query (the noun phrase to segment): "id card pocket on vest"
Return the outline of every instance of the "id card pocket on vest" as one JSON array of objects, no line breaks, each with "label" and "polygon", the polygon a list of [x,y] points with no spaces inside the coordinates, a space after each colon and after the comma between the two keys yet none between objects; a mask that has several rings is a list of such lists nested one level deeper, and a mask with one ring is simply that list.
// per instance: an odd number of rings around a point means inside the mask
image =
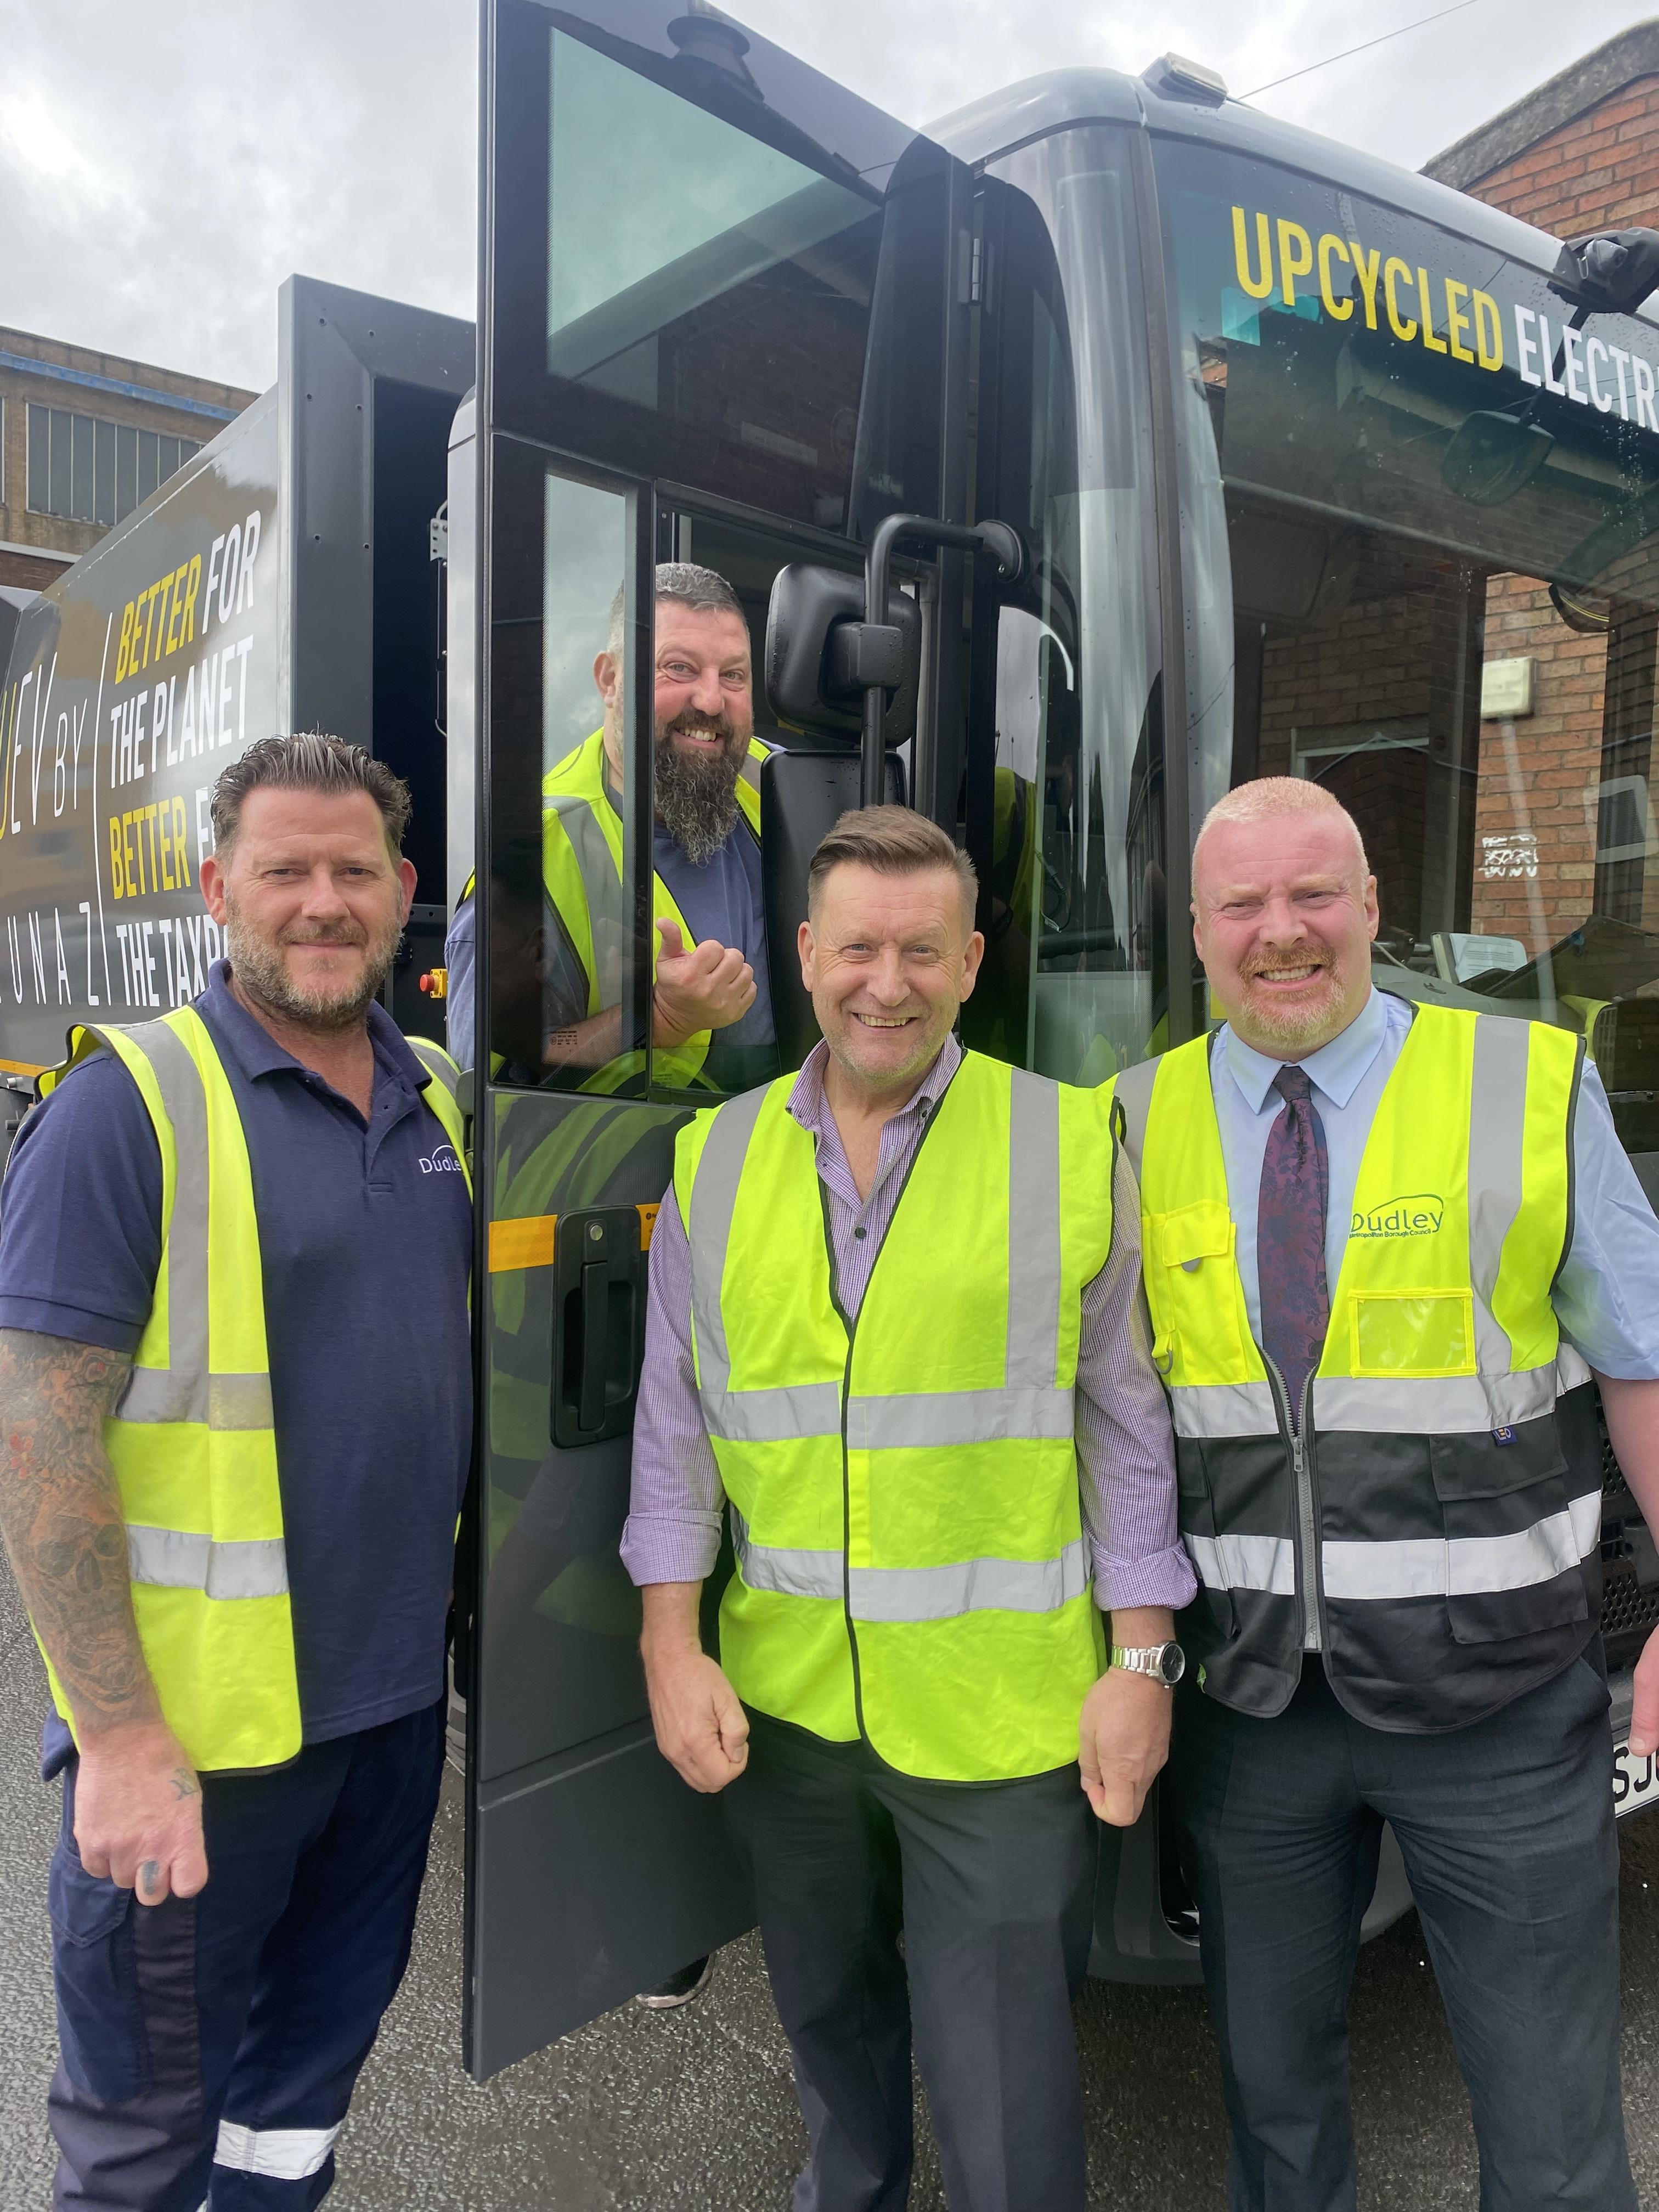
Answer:
[{"label": "id card pocket on vest", "polygon": [[1476,1370],[1473,1292],[1467,1290],[1352,1292],[1350,1298],[1351,1370],[1355,1378],[1413,1377],[1428,1378],[1475,1373]]}]

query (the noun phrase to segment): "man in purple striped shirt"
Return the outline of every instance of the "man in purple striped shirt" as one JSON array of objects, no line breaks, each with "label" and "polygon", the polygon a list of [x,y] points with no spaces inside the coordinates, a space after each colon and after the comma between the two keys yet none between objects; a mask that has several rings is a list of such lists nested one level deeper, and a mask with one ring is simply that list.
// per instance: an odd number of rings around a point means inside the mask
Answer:
[{"label": "man in purple striped shirt", "polygon": [[[957,2212],[1083,2212],[1085,2155],[1069,2004],[1086,1964],[1092,1903],[1093,1820],[1133,1823],[1168,1749],[1172,1615],[1194,1589],[1176,1524],[1173,1443],[1139,1291],[1139,1201],[1097,1101],[963,1052],[951,1033],[981,956],[971,864],[925,817],[889,806],[845,816],[814,858],[800,957],[823,1036],[799,1076],[733,1102],[688,1129],[655,1231],[624,1563],[644,1594],[644,1657],[659,1746],[692,1788],[720,1790],[752,1859],[769,1977],[793,2052],[812,2152],[795,2197],[803,2212],[899,2212],[911,2172],[911,2030]],[[722,1607],[722,1668],[699,1644],[699,1588],[714,1566],[729,1500],[738,1567]],[[1095,1607],[1111,1613],[1111,1665],[1103,1671]],[[985,1388],[984,1346],[1000,1361],[1001,1387]],[[916,1365],[894,1389],[893,1346]]]}]

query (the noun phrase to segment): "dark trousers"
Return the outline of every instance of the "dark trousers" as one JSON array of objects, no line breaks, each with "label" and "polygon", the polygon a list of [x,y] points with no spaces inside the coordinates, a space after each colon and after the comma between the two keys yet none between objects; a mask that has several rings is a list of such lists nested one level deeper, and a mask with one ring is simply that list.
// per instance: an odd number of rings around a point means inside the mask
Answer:
[{"label": "dark trousers", "polygon": [[1087,1966],[1096,1850],[1095,1826],[1073,1766],[1020,1783],[981,1786],[927,1783],[892,1773],[860,1745],[834,1745],[752,1714],[749,1768],[726,1793],[732,1824],[753,1861],[761,1933],[774,1996],[790,2045],[812,2154],[794,2190],[795,2212],[902,2212],[913,2166],[911,2044],[930,2103],[951,2212],[1083,2212],[1085,2198],[1082,2112],[1070,2005]]},{"label": "dark trousers", "polygon": [[1231,2212],[1351,2212],[1356,2197],[1348,2075],[1347,1999],[1385,1818],[1401,1847],[1472,2106],[1480,2163],[1482,2212],[1540,2212],[1543,2207],[1635,2212],[1620,2096],[1617,1875],[1607,1692],[1598,1644],[1553,1680],[1476,1725],[1437,1736],[1386,1734],[1349,1718],[1311,1656],[1290,1708],[1273,1721],[1248,1718],[1183,1689],[1176,1717],[1170,1770],[1184,1866],[1199,1907],[1203,1961],[1232,2134],[1229,2186]]},{"label": "dark trousers", "polygon": [[82,1868],[73,1839],[74,1766],[64,1774],[63,1825],[49,1886],[62,2060],[50,2093],[50,2119],[60,2151],[54,2206],[120,2212],[310,2212],[333,2185],[333,2148],[358,2074],[405,1968],[443,1761],[443,1704],[380,1727],[306,1748],[292,1765],[259,1775],[204,1778],[204,1821],[210,1881],[198,1898],[149,1907]]}]

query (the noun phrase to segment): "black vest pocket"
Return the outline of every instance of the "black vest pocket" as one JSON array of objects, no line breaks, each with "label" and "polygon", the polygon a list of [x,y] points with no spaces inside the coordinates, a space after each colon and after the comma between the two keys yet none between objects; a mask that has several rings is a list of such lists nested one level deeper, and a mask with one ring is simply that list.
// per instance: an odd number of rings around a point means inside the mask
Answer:
[{"label": "black vest pocket", "polygon": [[1590,1618],[1589,1595],[1571,1502],[1576,1489],[1554,1414],[1506,1430],[1435,1437],[1429,1441],[1431,1470],[1447,1547],[1447,1610],[1451,1638],[1462,1645],[1518,1639],[1582,1623]]}]

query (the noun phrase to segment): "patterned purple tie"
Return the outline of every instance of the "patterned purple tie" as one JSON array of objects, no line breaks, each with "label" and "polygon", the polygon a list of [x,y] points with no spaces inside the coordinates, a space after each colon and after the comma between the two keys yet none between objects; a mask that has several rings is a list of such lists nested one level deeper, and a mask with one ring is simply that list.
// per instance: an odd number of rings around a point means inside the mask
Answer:
[{"label": "patterned purple tie", "polygon": [[1311,1079],[1300,1066],[1282,1066],[1273,1085],[1286,1103],[1269,1131],[1261,1178],[1257,1228],[1257,1249],[1262,1349],[1285,1377],[1292,1425],[1299,1428],[1304,1384],[1321,1359],[1329,1316],[1325,1250],[1328,1184],[1327,1143],[1322,1124],[1313,1103]]}]

